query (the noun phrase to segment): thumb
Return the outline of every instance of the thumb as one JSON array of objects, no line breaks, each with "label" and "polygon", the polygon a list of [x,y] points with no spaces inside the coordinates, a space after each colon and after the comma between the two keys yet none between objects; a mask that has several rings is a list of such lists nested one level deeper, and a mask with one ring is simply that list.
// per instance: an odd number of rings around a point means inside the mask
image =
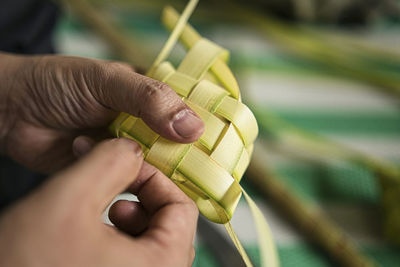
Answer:
[{"label": "thumb", "polygon": [[63,189],[62,191],[67,193],[69,199],[80,200],[81,205],[88,205],[91,209],[95,207],[97,212],[101,213],[112,200],[115,196],[125,190],[128,186],[134,182],[141,168],[143,160],[141,148],[137,143],[125,138],[119,138],[104,141],[97,145],[76,164],[59,174],[57,178],[59,187]]},{"label": "thumb", "polygon": [[99,102],[117,111],[122,111],[138,117],[142,118],[145,123],[156,132],[168,139],[178,142],[185,143],[193,142],[199,138],[204,130],[204,125],[200,118],[196,115],[168,85],[164,83],[136,73],[129,65],[120,63],[110,62],[106,62],[102,67],[101,76],[96,78],[98,86],[91,88],[92,93]]}]

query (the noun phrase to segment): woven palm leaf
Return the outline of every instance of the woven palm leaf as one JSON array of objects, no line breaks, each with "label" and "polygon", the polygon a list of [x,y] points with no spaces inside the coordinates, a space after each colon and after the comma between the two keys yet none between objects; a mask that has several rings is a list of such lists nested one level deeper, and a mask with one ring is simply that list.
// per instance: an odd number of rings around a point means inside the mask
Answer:
[{"label": "woven palm leaf", "polygon": [[[240,100],[237,82],[226,64],[229,54],[227,50],[200,36],[187,26],[182,35],[183,42],[189,50],[186,56],[176,69],[168,62],[163,62],[155,67],[148,75],[153,78],[166,83],[200,116],[205,125],[205,131],[197,142],[190,144],[180,144],[164,139],[149,128],[141,119],[123,113],[112,124],[111,129],[116,136],[125,137],[135,140],[142,146],[145,160],[159,169],[167,176],[171,178],[184,192],[196,202],[201,213],[211,221],[219,223],[226,223],[231,219],[242,192],[239,182],[249,163],[254,141],[258,132],[257,123],[251,111]],[[164,10],[163,18],[169,28],[177,22],[178,16],[173,9],[169,8]]]},{"label": "woven palm leaf", "polygon": [[[253,266],[229,222],[243,193],[252,213],[259,236],[261,266],[279,266],[278,258],[269,228],[264,217],[254,202],[243,189],[239,183],[249,163],[253,148],[253,144],[258,134],[258,128],[256,120],[249,108],[241,102],[239,88],[235,78],[227,65],[229,57],[229,52],[211,41],[201,37],[191,26],[186,23],[197,2],[196,0],[191,0],[180,17],[172,7],[166,7],[163,12],[162,20],[165,25],[172,33],[147,74],[148,76],[165,83],[172,87],[182,100],[200,116],[205,125],[205,130],[199,140],[190,144],[181,144],[170,141],[162,137],[150,129],[141,119],[122,112],[110,127],[115,136],[129,138],[141,144],[145,160],[160,170],[181,188],[188,196],[194,200],[202,214],[211,221],[225,225],[227,231],[247,266]],[[188,52],[177,68],[165,60],[171,51],[178,36]]]}]

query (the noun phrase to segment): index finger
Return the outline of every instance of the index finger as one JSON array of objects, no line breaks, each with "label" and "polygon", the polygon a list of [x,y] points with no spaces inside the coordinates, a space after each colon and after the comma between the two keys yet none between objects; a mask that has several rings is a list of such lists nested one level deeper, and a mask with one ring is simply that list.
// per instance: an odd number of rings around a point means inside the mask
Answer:
[{"label": "index finger", "polygon": [[157,169],[144,161],[141,171],[134,183],[130,188],[130,192],[134,193],[138,197],[150,218],[148,230],[142,234],[139,238],[142,242],[149,243],[150,247],[161,249],[164,253],[170,254],[181,254],[186,251],[188,255],[191,253],[197,222],[198,214],[198,210],[194,202],[188,197],[168,178]]}]

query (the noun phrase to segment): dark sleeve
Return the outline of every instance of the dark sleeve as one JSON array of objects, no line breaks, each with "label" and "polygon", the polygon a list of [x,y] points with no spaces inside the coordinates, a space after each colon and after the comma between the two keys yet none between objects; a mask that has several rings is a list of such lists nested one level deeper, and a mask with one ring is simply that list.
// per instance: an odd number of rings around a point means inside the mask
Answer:
[{"label": "dark sleeve", "polygon": [[54,53],[52,38],[53,31],[59,14],[59,10],[54,1],[48,0],[0,0],[0,50],[10,52],[24,54],[35,54]]},{"label": "dark sleeve", "polygon": [[[55,52],[52,40],[53,31],[55,27],[57,18],[60,12],[54,2],[50,0],[0,0],[0,51],[4,51],[21,54],[46,54]],[[8,158],[4,156],[0,156],[0,211],[13,202],[28,193],[43,182],[46,177],[40,174],[32,172]]]}]

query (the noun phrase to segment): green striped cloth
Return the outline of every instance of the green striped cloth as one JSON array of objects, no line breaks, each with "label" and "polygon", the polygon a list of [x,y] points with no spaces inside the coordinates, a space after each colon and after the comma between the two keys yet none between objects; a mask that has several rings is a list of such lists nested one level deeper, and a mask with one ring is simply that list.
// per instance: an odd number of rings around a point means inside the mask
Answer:
[{"label": "green striped cloth", "polygon": [[[329,75],[322,70],[306,62],[285,55],[267,41],[249,28],[226,25],[195,24],[203,34],[231,51],[231,61],[246,100],[262,111],[258,119],[262,121],[262,112],[268,109],[296,126],[322,135],[361,151],[396,162],[400,162],[400,104],[398,100],[376,92],[370,85]],[[315,164],[293,157],[289,154],[278,149],[270,149],[266,162],[292,190],[305,200],[321,207],[331,219],[343,229],[365,252],[383,266],[400,266],[400,252],[384,242],[380,230],[380,216],[377,204],[380,197],[380,191],[374,176],[371,172],[359,166],[345,162],[335,161],[325,164]],[[244,180],[244,185],[255,197],[270,223],[278,248],[282,267],[290,266],[305,267],[337,266],[318,248],[310,243],[266,202],[262,200]],[[72,16],[67,14],[63,17],[58,26],[56,34],[56,42],[59,53],[106,59],[114,59],[113,54],[105,43]],[[135,29],[135,33],[146,45],[156,55],[168,35],[159,23],[158,14],[138,12],[134,14],[120,14],[119,19],[127,29]],[[245,246],[258,264],[257,238],[248,207],[241,201],[233,219],[233,224]],[[197,255],[193,266],[218,266],[211,251],[198,239],[197,246]],[[397,44],[400,48],[400,34],[395,38],[392,32],[400,30],[392,28],[384,32],[372,32],[359,37],[384,42],[386,37],[390,45]],[[177,63],[183,53],[181,47],[172,56]]]}]

